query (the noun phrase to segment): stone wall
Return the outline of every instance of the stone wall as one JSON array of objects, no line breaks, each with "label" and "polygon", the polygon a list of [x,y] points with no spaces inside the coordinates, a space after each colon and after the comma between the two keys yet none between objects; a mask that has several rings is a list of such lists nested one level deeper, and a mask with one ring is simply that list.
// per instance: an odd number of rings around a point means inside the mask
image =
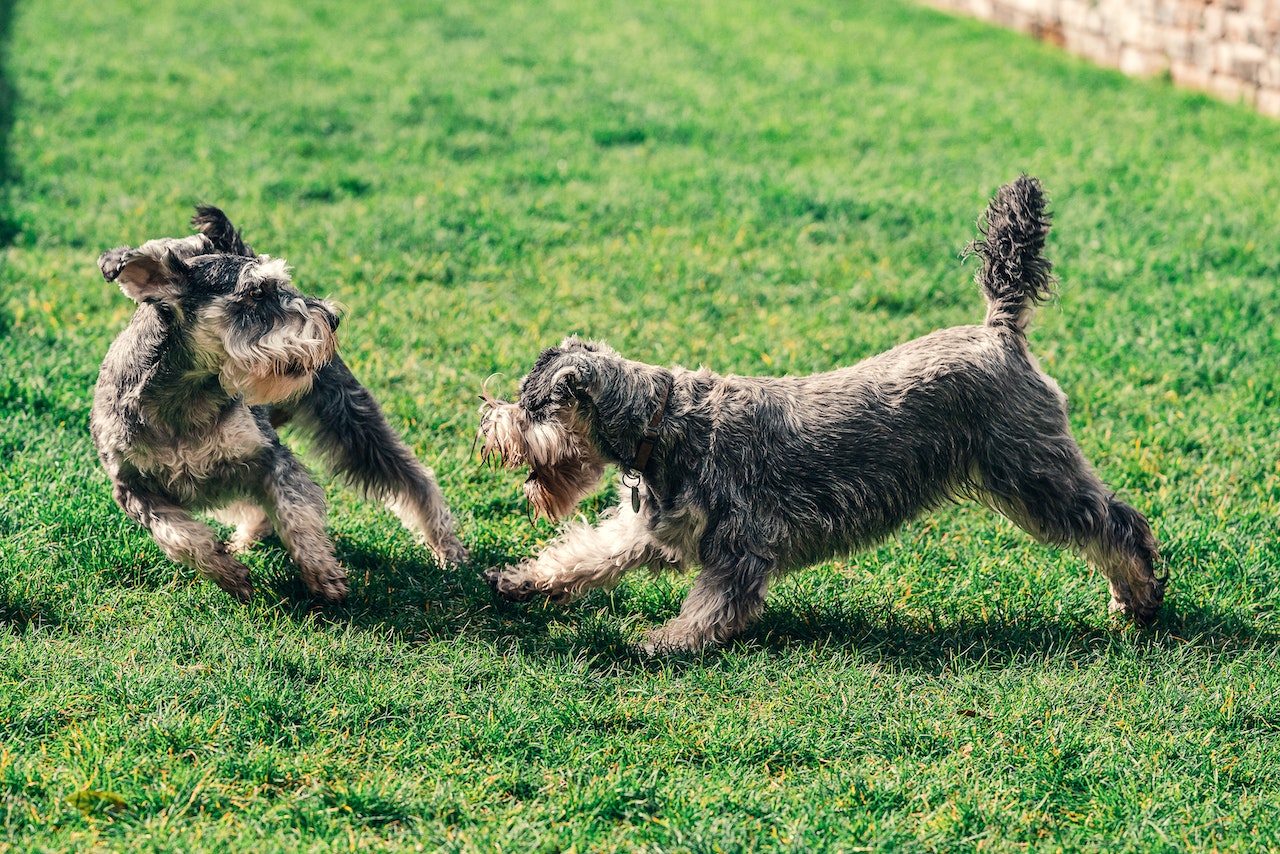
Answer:
[{"label": "stone wall", "polygon": [[1028,33],[1098,63],[1117,68],[1128,74],[1146,76],[1168,73],[1176,84],[1210,92],[1229,101],[1242,101],[1267,114],[1280,117],[1280,0],[923,0],[934,7],[962,13]]}]

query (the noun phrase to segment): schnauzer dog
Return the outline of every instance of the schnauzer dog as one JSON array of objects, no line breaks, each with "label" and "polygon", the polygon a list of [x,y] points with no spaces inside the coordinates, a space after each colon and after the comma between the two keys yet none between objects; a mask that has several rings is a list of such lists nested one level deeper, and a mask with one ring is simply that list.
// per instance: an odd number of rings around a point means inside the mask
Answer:
[{"label": "schnauzer dog", "polygon": [[480,435],[482,457],[531,470],[523,490],[537,513],[560,519],[599,484],[608,463],[621,468],[621,501],[596,527],[574,523],[532,560],[485,572],[490,586],[502,597],[520,602],[536,595],[558,602],[615,583],[631,568],[702,566],[678,616],[648,635],[647,649],[694,650],[731,638],[761,611],[770,580],[780,573],[844,554],[884,538],[905,522],[951,498],[972,497],[1001,513],[1040,541],[1074,548],[1110,581],[1111,608],[1151,622],[1162,603],[1166,579],[1153,574],[1158,549],[1146,519],[1102,484],[1069,432],[1066,397],[1029,352],[1026,330],[1036,304],[1049,298],[1055,281],[1043,250],[1050,223],[1040,182],[1024,176],[999,190],[987,208],[982,236],[968,247],[983,259],[976,276],[988,303],[985,325],[942,329],[849,367],[810,377],[753,378],[653,366],[624,359],[605,344],[571,338],[543,352],[521,384],[517,403],[487,399]]},{"label": "schnauzer dog", "polygon": [[[191,223],[200,233],[182,239],[162,238],[105,252],[98,260],[102,275],[139,304],[129,326],[112,344],[101,368],[89,422],[93,438],[123,511],[149,531],[169,558],[198,570],[242,602],[253,594],[247,567],[234,557],[275,530],[286,546],[311,594],[330,603],[344,601],[349,583],[326,533],[325,495],[273,429],[290,419],[309,436],[334,473],[372,498],[381,499],[443,562],[462,563],[468,555],[454,533],[454,522],[431,471],[423,466],[389,425],[376,401],[336,354],[336,306],[298,293],[283,260],[255,254],[219,209],[201,205]],[[204,510],[237,529],[227,544],[211,528],[191,515]]]}]

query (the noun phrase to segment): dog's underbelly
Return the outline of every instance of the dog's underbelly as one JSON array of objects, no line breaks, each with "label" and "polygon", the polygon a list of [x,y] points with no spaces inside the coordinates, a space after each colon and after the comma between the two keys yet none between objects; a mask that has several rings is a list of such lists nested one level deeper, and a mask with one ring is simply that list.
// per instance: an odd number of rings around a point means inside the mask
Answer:
[{"label": "dog's underbelly", "polygon": [[[786,447],[780,443],[766,466],[759,460],[738,459],[732,469],[710,476],[720,485],[717,503],[704,512],[698,532],[698,562],[705,562],[707,549],[722,553],[753,553],[773,564],[778,571],[789,571],[829,559],[840,558],[889,538],[905,523],[932,510],[954,496],[970,494],[970,450],[966,443],[924,442],[905,449],[900,445],[891,453],[885,444],[875,442],[845,447],[843,452],[829,453],[819,462],[813,447]],[[697,503],[698,499],[688,495],[684,500]]]}]

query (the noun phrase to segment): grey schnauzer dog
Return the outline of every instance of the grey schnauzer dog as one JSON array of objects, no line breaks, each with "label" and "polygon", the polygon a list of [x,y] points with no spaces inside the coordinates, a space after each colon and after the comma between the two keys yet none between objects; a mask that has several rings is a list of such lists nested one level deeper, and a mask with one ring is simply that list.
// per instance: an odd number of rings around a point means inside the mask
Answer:
[{"label": "grey schnauzer dog", "polygon": [[[167,556],[204,574],[241,601],[253,594],[247,567],[235,557],[275,530],[288,550],[310,593],[327,602],[341,602],[349,591],[346,575],[325,532],[326,496],[274,430],[289,419],[308,436],[335,474],[373,498],[381,499],[444,562],[461,563],[467,556],[435,479],[388,424],[377,402],[336,354],[337,313],[333,304],[299,294],[283,260],[255,254],[219,209],[201,205],[191,223],[200,233],[184,238],[162,238],[105,252],[98,260],[102,275],[139,304],[127,329],[114,341],[101,367],[90,418],[93,439],[123,511],[148,530]],[[192,513],[206,511],[237,529],[228,544]]]},{"label": "grey schnauzer dog", "polygon": [[702,567],[677,617],[648,635],[647,649],[695,650],[734,636],[761,611],[770,581],[779,574],[881,541],[906,521],[953,498],[972,497],[1009,518],[1039,541],[1074,548],[1110,581],[1111,607],[1147,624],[1162,604],[1166,579],[1153,574],[1158,549],[1146,519],[1101,483],[1070,434],[1065,396],[1030,353],[1025,332],[1036,304],[1050,297],[1054,281],[1043,251],[1049,220],[1040,183],[1026,175],[999,190],[987,209],[983,235],[968,248],[983,260],[976,277],[989,303],[984,325],[942,329],[846,368],[814,376],[757,378],[652,366],[625,359],[603,343],[569,338],[542,353],[522,381],[515,404],[488,398],[480,431],[483,457],[531,470],[523,490],[538,514],[561,518],[599,484],[608,463],[621,468],[621,501],[595,527],[574,523],[535,557],[515,566],[487,570],[486,579],[499,595],[515,601],[537,596],[564,602],[592,588],[611,586],[633,567]]}]

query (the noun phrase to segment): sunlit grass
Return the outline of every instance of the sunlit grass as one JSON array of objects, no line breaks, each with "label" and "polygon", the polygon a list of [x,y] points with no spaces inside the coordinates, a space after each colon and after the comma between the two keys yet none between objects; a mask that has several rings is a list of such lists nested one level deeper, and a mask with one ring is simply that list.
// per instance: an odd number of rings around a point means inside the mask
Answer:
[{"label": "sunlit grass", "polygon": [[[11,6],[4,75],[19,97],[8,117],[0,303],[0,851],[413,849],[466,851],[1253,850],[1279,848],[1280,677],[1277,672],[1280,482],[1276,367],[1280,362],[1280,123],[1154,82],[1130,81],[1009,33],[900,3],[457,3],[153,4],[145,10],[40,0]],[[1031,332],[1033,350],[1071,398],[1073,430],[1106,481],[1154,521],[1173,581],[1161,623],[1144,632],[1106,615],[1105,583],[1073,556],[1037,546],[1006,522],[972,506],[948,507],[879,548],[780,581],[760,622],[724,651],[649,661],[631,646],[644,630],[674,615],[688,580],[638,576],[565,608],[497,604],[474,572],[440,573],[386,512],[332,485],[330,528],[354,581],[349,605],[328,611],[310,603],[277,542],[250,558],[260,595],[245,609],[169,561],[114,505],[85,429],[96,367],[132,307],[94,268],[100,250],[182,232],[195,202],[222,205],[257,249],[288,258],[303,289],[344,302],[343,353],[440,479],[480,567],[526,556],[555,532],[525,517],[517,475],[481,468],[470,452],[482,382],[508,394],[541,349],[571,332],[606,339],[630,358],[765,375],[829,370],[943,325],[980,321],[984,306],[959,255],[989,194],[1024,170],[1043,179],[1057,216],[1049,247],[1064,285]]]}]

